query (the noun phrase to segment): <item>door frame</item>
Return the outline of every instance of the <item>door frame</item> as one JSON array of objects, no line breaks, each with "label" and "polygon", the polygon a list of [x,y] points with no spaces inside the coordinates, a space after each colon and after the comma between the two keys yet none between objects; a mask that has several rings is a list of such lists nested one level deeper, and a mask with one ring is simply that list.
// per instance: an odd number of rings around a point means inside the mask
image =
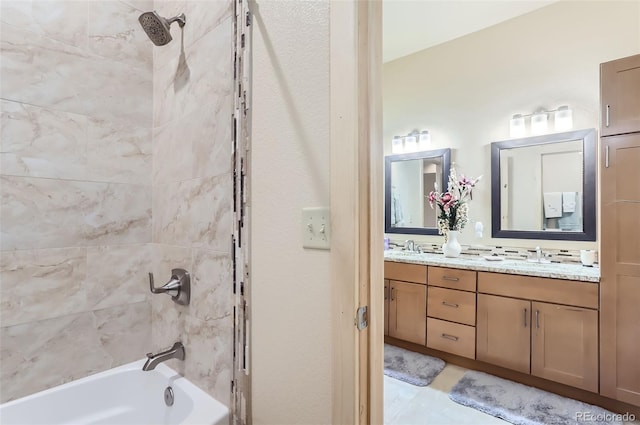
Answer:
[{"label": "door frame", "polygon": [[[333,365],[332,372],[332,424],[383,424],[383,310],[383,168],[381,80],[382,60],[382,1],[331,0],[330,9],[330,158],[331,217],[332,239],[331,252]],[[354,324],[356,311],[361,306],[368,306],[368,328],[358,331]]]}]

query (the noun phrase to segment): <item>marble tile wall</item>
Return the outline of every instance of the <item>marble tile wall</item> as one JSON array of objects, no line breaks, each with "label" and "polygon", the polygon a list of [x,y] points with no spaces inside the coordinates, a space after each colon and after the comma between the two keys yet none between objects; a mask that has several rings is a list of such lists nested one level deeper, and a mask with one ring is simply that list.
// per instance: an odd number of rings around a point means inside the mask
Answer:
[{"label": "marble tile wall", "polygon": [[[232,259],[231,254],[232,212],[231,141],[233,100],[232,45],[232,3],[228,0],[199,1],[105,0],[49,2],[24,0],[0,2],[0,47],[0,114],[0,403],[137,359],[181,339],[187,350],[187,360],[171,365],[223,403],[229,404],[232,361]],[[184,267],[192,273],[192,305],[179,307],[167,297],[149,295],[146,272],[153,270],[159,283],[176,267]],[[188,25],[182,30],[173,25],[174,42],[162,48],[154,48],[136,22],[141,11],[155,10],[165,17],[185,12]]]},{"label": "marble tile wall", "polygon": [[185,343],[186,361],[173,361],[169,364],[221,402],[229,406],[233,363],[232,330],[232,256],[231,252],[232,218],[232,139],[233,83],[232,51],[233,45],[232,4],[229,0],[197,1],[155,1],[155,8],[163,17],[185,13],[187,22],[183,30],[172,28],[173,41],[168,45],[154,50],[153,168],[152,176],[153,192],[152,236],[156,279],[168,278],[171,268],[183,267],[192,275],[192,297],[190,306],[178,306],[167,297],[155,296],[152,301],[152,344],[155,350],[171,346],[177,339]]},{"label": "marble tile wall", "polygon": [[0,403],[143,357],[151,346],[151,304],[146,273],[153,268],[152,223],[153,47],[138,24],[137,15],[153,8],[152,0],[104,1],[59,1],[2,0],[0,8],[0,248]]}]

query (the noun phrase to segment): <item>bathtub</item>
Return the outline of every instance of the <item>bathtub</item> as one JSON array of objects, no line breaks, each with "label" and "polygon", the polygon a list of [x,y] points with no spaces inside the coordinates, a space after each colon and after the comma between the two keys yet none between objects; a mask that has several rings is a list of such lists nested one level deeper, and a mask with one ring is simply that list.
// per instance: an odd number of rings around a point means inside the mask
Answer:
[{"label": "bathtub", "polygon": [[[155,370],[145,372],[141,370],[145,360],[141,360],[74,381],[0,405],[0,424],[5,425],[132,425],[229,425],[229,412],[226,406],[214,399],[164,364],[158,365]],[[164,399],[165,388],[171,386],[174,394],[174,405],[167,406]]]}]

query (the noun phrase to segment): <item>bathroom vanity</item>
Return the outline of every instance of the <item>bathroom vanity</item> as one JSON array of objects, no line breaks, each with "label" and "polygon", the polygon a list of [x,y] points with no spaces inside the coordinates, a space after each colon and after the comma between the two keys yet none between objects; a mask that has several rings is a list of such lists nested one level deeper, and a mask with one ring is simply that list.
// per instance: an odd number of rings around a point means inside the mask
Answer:
[{"label": "bathroom vanity", "polygon": [[[394,251],[385,251],[385,340],[390,343],[426,353],[466,367],[483,370],[556,392],[558,388],[544,383],[556,383],[597,394],[599,390],[598,356],[599,271],[597,267],[584,267],[579,264],[545,264],[522,261],[488,261],[479,256],[475,257],[449,259],[437,254],[412,254]],[[578,395],[570,393],[573,398],[582,398]],[[527,380],[526,376],[533,377],[535,381]]]}]

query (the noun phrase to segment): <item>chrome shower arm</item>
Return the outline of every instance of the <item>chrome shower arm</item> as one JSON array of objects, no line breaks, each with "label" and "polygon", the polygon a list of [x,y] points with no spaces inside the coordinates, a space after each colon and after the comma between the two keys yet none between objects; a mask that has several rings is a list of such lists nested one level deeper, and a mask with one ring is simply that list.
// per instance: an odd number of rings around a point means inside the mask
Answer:
[{"label": "chrome shower arm", "polygon": [[186,23],[186,17],[184,13],[180,14],[180,15],[167,19],[167,24],[171,24],[174,22],[178,22],[179,25],[182,29]]}]

